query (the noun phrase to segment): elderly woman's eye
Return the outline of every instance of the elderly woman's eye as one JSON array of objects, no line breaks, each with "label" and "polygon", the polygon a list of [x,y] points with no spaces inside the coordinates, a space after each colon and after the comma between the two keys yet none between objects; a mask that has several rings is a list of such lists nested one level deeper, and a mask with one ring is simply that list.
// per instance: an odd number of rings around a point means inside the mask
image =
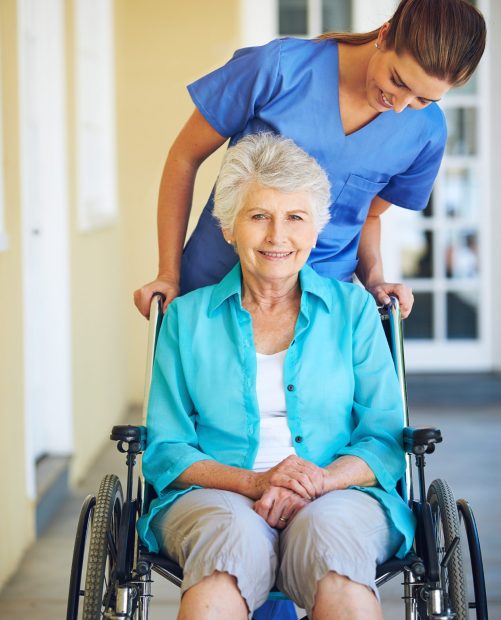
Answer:
[{"label": "elderly woman's eye", "polygon": [[302,221],[303,218],[300,215],[296,214],[290,214],[288,218],[294,221]]},{"label": "elderly woman's eye", "polygon": [[266,215],[262,213],[252,214],[252,219],[257,220],[262,220],[266,218]]}]

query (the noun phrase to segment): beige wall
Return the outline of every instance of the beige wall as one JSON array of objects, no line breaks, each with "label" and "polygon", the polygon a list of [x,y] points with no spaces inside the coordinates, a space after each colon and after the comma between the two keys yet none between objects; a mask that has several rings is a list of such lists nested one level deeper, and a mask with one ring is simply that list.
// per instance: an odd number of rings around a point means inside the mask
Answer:
[{"label": "beige wall", "polygon": [[[115,0],[119,217],[112,226],[83,234],[77,227],[75,190],[74,39],[72,0],[66,0],[66,32],[68,168],[70,225],[69,230],[71,288],[72,362],[74,450],[71,473],[73,482],[79,480],[107,440],[111,426],[121,420],[128,404],[142,401],[146,334],[146,324],[132,306],[132,290],[155,275],[156,257],[156,194],[162,167],[169,146],[193,107],[185,89],[187,83],[225,62],[240,42],[239,1],[221,0],[216,5],[200,0],[187,0],[181,3],[162,0]],[[20,203],[16,31],[16,0],[1,0],[0,10],[6,203],[6,227],[11,241],[8,251],[0,253],[0,289],[3,293],[0,318],[0,418],[7,446],[6,467],[0,469],[0,483],[10,509],[0,514],[0,588],[14,571],[24,552],[34,538],[34,505],[26,495],[24,447],[21,226]],[[222,152],[203,165],[196,188],[194,215],[200,212],[217,173]]]},{"label": "beige wall", "polygon": [[0,289],[2,291],[0,313],[0,422],[4,439],[3,444],[8,449],[2,455],[2,466],[0,470],[0,488],[5,501],[0,516],[0,588],[9,575],[34,537],[33,506],[26,494],[25,473],[23,395],[22,314],[20,222],[19,164],[16,29],[16,0],[1,0],[0,5],[0,18],[1,72],[3,99],[3,139],[5,194],[5,223],[10,242],[9,250],[0,253]]},{"label": "beige wall", "polygon": [[80,232],[77,222],[76,192],[74,71],[73,67],[74,39],[72,0],[66,0],[67,48],[67,71],[69,159],[71,285],[71,301],[73,394],[74,455],[71,472],[73,481],[79,480],[105,444],[110,444],[108,437],[112,426],[122,420],[127,407],[127,383],[126,372],[128,352],[128,343],[124,309],[129,302],[125,283],[124,231],[124,214],[120,206],[118,219],[110,226],[89,232]]},{"label": "beige wall", "polygon": [[[132,290],[155,277],[157,264],[156,235],[156,197],[161,171],[169,146],[194,107],[185,88],[187,84],[225,62],[240,44],[239,2],[235,0],[220,0],[216,3],[199,0],[176,2],[161,0],[122,0],[116,3],[118,124],[120,199],[126,225],[126,282],[129,296],[126,300],[127,336],[129,347],[127,397],[134,401],[142,400],[146,338],[145,322],[130,304]],[[193,215],[198,215],[204,205],[216,176],[223,149],[200,169],[195,193]]]}]

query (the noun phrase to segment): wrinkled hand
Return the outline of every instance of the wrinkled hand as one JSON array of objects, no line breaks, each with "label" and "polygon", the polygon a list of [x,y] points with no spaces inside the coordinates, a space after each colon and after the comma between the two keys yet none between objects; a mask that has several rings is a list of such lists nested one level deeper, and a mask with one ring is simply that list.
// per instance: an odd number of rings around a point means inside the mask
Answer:
[{"label": "wrinkled hand", "polygon": [[291,455],[266,472],[257,474],[257,487],[258,491],[257,496],[260,497],[268,490],[270,486],[279,487],[292,491],[304,499],[308,500],[313,499],[322,495],[324,491],[324,487],[325,471],[312,463],[295,455]]},{"label": "wrinkled hand", "polygon": [[279,529],[284,529],[293,519],[299,511],[312,500],[307,500],[290,490],[280,487],[271,486],[262,496],[261,498],[254,503],[253,509],[272,527]]},{"label": "wrinkled hand", "polygon": [[145,285],[134,292],[134,302],[139,311],[145,318],[149,318],[151,299],[155,293],[162,293],[166,299],[162,310],[165,311],[172,300],[179,295],[180,290],[178,284],[170,278],[159,276],[157,279]]},{"label": "wrinkled hand", "polygon": [[393,283],[382,282],[367,286],[366,285],[367,290],[371,293],[379,305],[388,305],[390,302],[390,294],[398,298],[400,305],[401,315],[403,319],[408,317],[412,309],[414,301],[413,293],[411,288],[405,284],[399,283]]}]

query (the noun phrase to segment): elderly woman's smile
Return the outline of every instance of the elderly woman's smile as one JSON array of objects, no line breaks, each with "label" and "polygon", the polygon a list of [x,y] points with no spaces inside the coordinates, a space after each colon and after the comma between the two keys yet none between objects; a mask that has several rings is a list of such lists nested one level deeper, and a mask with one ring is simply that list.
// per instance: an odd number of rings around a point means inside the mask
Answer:
[{"label": "elderly woman's smile", "polygon": [[311,208],[311,196],[306,192],[287,192],[253,183],[246,191],[242,206],[237,215],[232,232],[225,231],[226,239],[232,243],[238,253],[244,275],[250,275],[260,279],[286,279],[297,274],[304,265],[317,237],[317,232]]}]

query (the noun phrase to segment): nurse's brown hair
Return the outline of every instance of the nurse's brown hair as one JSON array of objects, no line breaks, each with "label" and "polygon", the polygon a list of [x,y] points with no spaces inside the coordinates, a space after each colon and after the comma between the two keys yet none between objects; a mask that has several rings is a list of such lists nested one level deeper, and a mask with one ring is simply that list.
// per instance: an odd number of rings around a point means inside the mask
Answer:
[{"label": "nurse's brown hair", "polygon": [[[466,0],[402,0],[389,21],[389,26],[384,41],[386,49],[394,50],[398,54],[409,53],[428,75],[445,81],[454,86],[462,85],[469,79],[479,63],[485,48],[486,34],[485,20],[480,12]],[[381,27],[373,31],[365,33],[339,33],[333,32],[322,35],[318,39],[335,39],[339,42],[355,45],[360,45],[377,40]]]}]

